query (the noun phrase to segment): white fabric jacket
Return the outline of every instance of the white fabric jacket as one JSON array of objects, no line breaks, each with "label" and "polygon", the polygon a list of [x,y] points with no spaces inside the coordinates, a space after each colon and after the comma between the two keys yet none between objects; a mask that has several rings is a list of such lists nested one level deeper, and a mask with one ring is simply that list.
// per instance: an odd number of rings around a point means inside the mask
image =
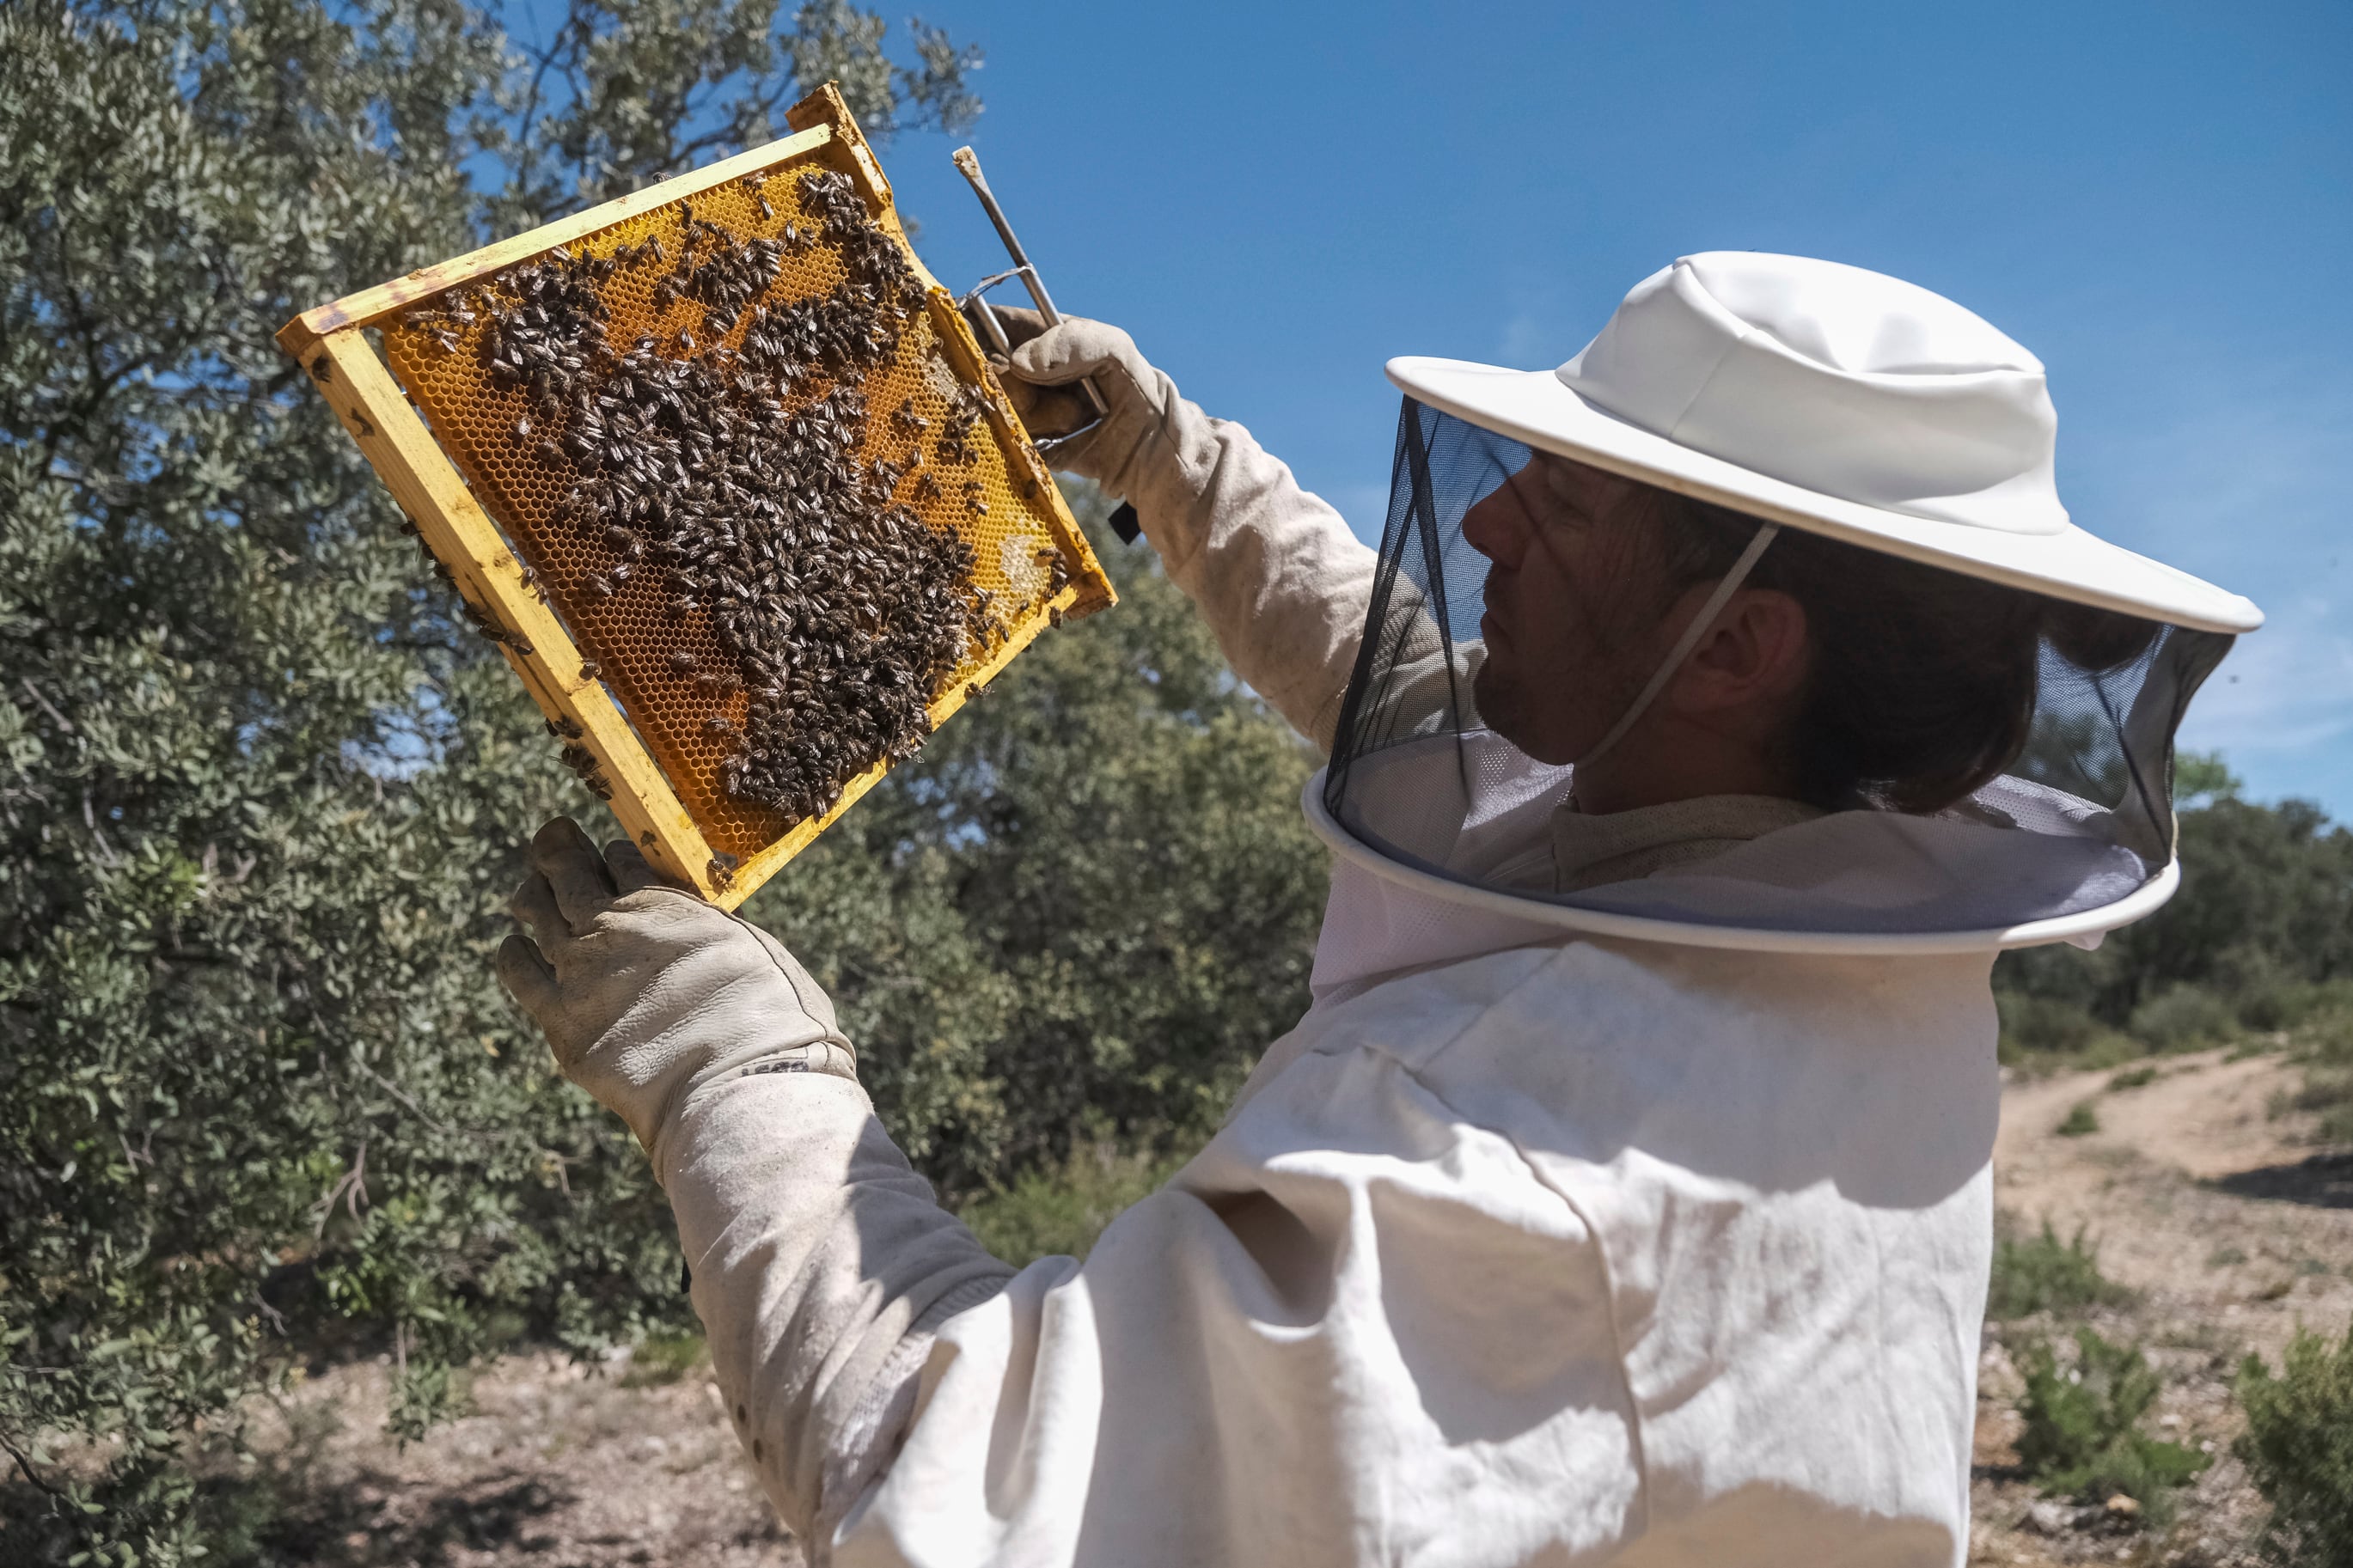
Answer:
[{"label": "white fabric jacket", "polygon": [[[1990,1158],[1998,1104],[1989,952],[1902,959],[1793,956],[1583,938],[1539,923],[1396,907],[1397,891],[1344,866],[1326,932],[1385,932],[1377,942],[1327,936],[1309,1015],[1267,1053],[1222,1131],[1170,1184],[1116,1220],[1085,1263],[1049,1258],[1013,1275],[928,1201],[852,1082],[820,1071],[719,1074],[638,1113],[675,1207],[723,1392],[771,1496],[817,1558],[845,1565],[1094,1564],[1954,1564],[1964,1559],[1977,1347],[1990,1252]],[[1372,555],[1238,426],[1205,418],[1120,341],[1087,368],[1126,376],[1116,420],[1081,460],[1133,502],[1173,578],[1198,602],[1239,673],[1320,744],[1328,744],[1371,582]],[[692,1052],[693,1029],[664,1026],[660,1050]]]},{"label": "white fabric jacket", "polygon": [[1950,1564],[1963,1558],[1978,1335],[1991,1222],[1987,1162],[1996,1116],[1985,963],[1811,960],[1575,941],[1503,951],[1390,979],[1313,1013],[1275,1048],[1229,1125],[1169,1186],[1114,1222],[1085,1265],[1042,1261],[940,1331],[902,1448],[844,1530],[837,1559],[855,1563],[1788,1563]]}]

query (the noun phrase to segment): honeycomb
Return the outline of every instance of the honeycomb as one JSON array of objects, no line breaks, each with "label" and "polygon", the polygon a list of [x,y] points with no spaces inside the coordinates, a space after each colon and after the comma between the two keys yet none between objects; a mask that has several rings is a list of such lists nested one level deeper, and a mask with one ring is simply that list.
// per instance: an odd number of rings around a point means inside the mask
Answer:
[{"label": "honeycomb", "polygon": [[[554,456],[576,433],[525,384],[501,385],[488,363],[489,315],[465,310],[459,300],[428,299],[381,328],[391,370],[617,702],[723,866],[748,859],[831,802],[797,811],[743,798],[729,789],[727,768],[757,710],[744,686],[714,689],[707,672],[739,664],[709,607],[680,611],[657,571],[641,569],[567,504],[579,478]],[[918,304],[903,313],[894,353],[859,373],[797,376],[773,389],[788,408],[817,411],[845,383],[863,396],[867,412],[853,459],[881,473],[891,501],[961,541],[971,598],[989,622],[924,698],[934,721],[961,700],[997,647],[1058,611],[1065,580],[1100,578],[1092,559],[1062,550],[1051,500],[987,418],[972,421],[985,395],[949,351],[918,283]],[[822,300],[854,281],[852,266],[801,176],[834,168],[824,149],[761,175],[729,183],[628,217],[548,255],[606,268],[593,282],[608,347],[730,363],[765,309]],[[685,259],[723,234],[729,242],[777,241],[774,278],[750,300],[715,303],[678,288]],[[881,231],[913,262],[894,226]],[[498,288],[533,258],[489,279]],[[643,264],[652,241],[664,263]],[[852,772],[889,759],[878,752]]]}]

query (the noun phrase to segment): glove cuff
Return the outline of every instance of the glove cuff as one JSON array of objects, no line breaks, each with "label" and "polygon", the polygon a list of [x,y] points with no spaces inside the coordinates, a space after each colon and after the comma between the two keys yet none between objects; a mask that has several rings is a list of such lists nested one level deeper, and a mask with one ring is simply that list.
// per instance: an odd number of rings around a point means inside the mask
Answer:
[{"label": "glove cuff", "polygon": [[856,1051],[846,1037],[805,1016],[797,1021],[814,1034],[783,1043],[772,1040],[748,1044],[709,1058],[664,1098],[646,1135],[640,1135],[658,1177],[666,1169],[663,1155],[669,1131],[686,1120],[691,1109],[734,1088],[741,1079],[771,1075],[818,1073],[859,1085]]}]

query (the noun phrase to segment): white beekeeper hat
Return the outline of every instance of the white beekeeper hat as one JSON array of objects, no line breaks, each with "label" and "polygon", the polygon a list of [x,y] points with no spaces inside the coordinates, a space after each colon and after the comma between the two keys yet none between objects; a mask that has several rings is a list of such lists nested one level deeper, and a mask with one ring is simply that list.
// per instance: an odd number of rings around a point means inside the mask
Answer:
[{"label": "white beekeeper hat", "polygon": [[[1489,915],[1601,932],[1757,949],[1862,952],[1947,951],[2092,938],[2160,904],[2178,882],[2170,792],[2174,734],[2198,687],[2261,614],[2249,600],[2097,538],[2071,522],[2053,485],[2055,416],[2040,361],[1977,315],[1926,289],[1859,268],[1767,253],[1712,252],[1685,257],[1636,286],[1586,349],[1556,371],[1520,371],[1447,359],[1398,358],[1387,369],[1405,395],[1373,601],[1328,767],[1310,787],[1310,820],[1361,878],[1350,908],[1387,910],[1365,888],[1440,903]],[[2024,749],[1965,798],[1933,812],[1876,806],[1867,790],[1814,817],[1688,864],[1606,885],[1570,885],[1525,851],[1573,795],[1574,766],[1536,763],[1488,725],[1477,709],[1478,613],[1489,562],[1465,537],[1464,518],[1541,452],[1574,458],[1759,521],[1746,549],[1716,584],[1712,607],[1769,551],[1777,526],[2132,619],[2088,639],[2045,618],[2029,653],[2032,712]],[[1669,675],[1714,611],[1704,606],[1659,671]],[[1656,676],[1588,758],[1623,732],[1660,685]]]},{"label": "white beekeeper hat", "polygon": [[2262,624],[2250,600],[2097,538],[2071,522],[2053,484],[2055,416],[2040,360],[1975,313],[1931,291],[1885,275],[1832,262],[1763,253],[1718,250],[1683,258],[1634,287],[1597,338],[1557,371],[1520,371],[1447,359],[1404,357],[1388,362],[1389,379],[1418,401],[1543,449],[1770,521],[1934,565],[2088,605],[2197,629],[2242,633]]}]

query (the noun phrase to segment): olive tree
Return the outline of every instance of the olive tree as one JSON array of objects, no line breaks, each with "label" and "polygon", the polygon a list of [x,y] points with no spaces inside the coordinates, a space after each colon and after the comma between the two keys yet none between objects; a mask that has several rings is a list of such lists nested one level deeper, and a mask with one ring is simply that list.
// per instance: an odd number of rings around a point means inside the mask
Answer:
[{"label": "olive tree", "polygon": [[874,16],[823,3],[786,16],[760,0],[576,0],[545,37],[510,39],[496,15],[453,0],[24,0],[0,9],[0,1437],[6,1561],[180,1562],[219,1542],[185,1454],[191,1432],[225,1430],[291,1347],[381,1342],[397,1364],[396,1421],[413,1430],[446,1402],[451,1363],[524,1328],[586,1346],[680,1310],[666,1210],[616,1124],[559,1082],[487,973],[520,834],[577,795],[511,679],[401,544],[396,511],[270,336],[296,310],[466,248],[488,236],[767,134],[772,109],[832,75],[875,130],[968,119],[971,55],[920,26],[902,59]]}]

